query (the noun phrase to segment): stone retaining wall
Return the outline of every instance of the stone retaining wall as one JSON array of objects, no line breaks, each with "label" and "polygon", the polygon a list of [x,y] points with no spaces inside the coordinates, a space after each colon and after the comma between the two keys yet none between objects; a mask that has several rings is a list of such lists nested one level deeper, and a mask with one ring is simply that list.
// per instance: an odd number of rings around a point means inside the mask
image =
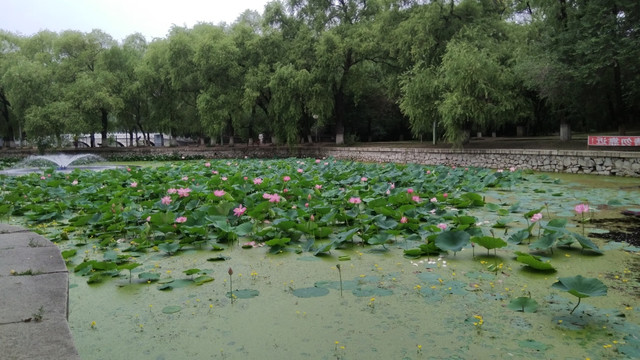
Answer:
[{"label": "stone retaining wall", "polygon": [[[589,150],[533,150],[511,149],[441,149],[419,148],[314,146],[287,147],[238,145],[234,147],[191,147],[169,148],[152,147],[142,148],[115,148],[83,149],[75,152],[93,152],[108,158],[112,155],[139,154],[176,153],[182,155],[196,155],[208,158],[261,158],[310,157],[315,158],[330,157],[356,161],[379,162],[414,163],[429,165],[443,165],[463,167],[485,167],[497,169],[507,169],[511,167],[539,171],[640,177],[640,152]],[[27,156],[24,152],[20,153],[0,151],[0,156],[21,156]]]},{"label": "stone retaining wall", "polygon": [[[484,167],[498,169],[506,169],[513,167],[520,169],[531,169],[536,171],[625,176],[640,177],[640,152],[608,151],[548,150],[489,149],[466,150],[444,149],[406,148],[302,146],[293,148],[279,147],[235,146],[237,147],[197,148],[161,149],[168,152],[176,151],[183,155],[199,155],[209,158],[240,158],[309,157],[313,158],[332,157],[339,159],[370,162],[416,163],[426,165],[442,165],[464,167]],[[134,150],[139,153],[156,152],[156,148],[139,149]]]}]

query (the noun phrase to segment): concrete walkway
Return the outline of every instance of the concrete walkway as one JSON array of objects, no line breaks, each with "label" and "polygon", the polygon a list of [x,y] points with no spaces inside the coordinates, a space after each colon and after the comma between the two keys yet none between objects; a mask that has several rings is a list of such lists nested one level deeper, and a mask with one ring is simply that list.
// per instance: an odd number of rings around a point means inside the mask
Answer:
[{"label": "concrete walkway", "polygon": [[20,227],[0,223],[0,358],[5,360],[32,359],[60,359],[71,360],[80,359],[74,344],[68,323],[68,272],[59,250],[50,240]]}]

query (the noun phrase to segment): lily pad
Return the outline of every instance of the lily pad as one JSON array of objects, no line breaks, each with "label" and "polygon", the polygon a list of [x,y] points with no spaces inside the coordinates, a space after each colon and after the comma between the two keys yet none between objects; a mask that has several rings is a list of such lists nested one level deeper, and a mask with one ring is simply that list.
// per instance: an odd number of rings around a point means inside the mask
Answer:
[{"label": "lily pad", "polygon": [[306,288],[301,288],[293,290],[293,295],[297,297],[304,298],[318,297],[327,295],[329,292],[328,288],[322,287],[308,287]]},{"label": "lily pad", "polygon": [[527,297],[519,297],[510,301],[507,307],[512,310],[530,313],[534,313],[538,307],[538,303],[534,299]]},{"label": "lily pad", "polygon": [[177,305],[172,305],[174,306],[167,306],[162,309],[162,312],[166,314],[170,314],[178,312],[182,310],[182,307]]},{"label": "lily pad", "polygon": [[[250,289],[243,289],[239,290],[234,290],[233,293],[236,299],[247,299],[251,298],[256,297],[260,294],[258,290]],[[225,296],[230,297],[230,292],[227,292]]]},{"label": "lily pad", "polygon": [[520,347],[534,350],[539,351],[543,351],[547,350],[550,346],[532,339],[527,339],[529,340],[524,340],[517,342]]},{"label": "lily pad", "polygon": [[160,278],[160,274],[158,273],[146,272],[145,272],[138,274],[138,276],[141,280],[142,279],[149,281],[158,281]]},{"label": "lily pad", "polygon": [[[315,287],[320,287],[337,290],[340,290],[340,281],[319,281],[314,284]],[[358,287],[358,282],[354,280],[346,280],[342,282],[342,286],[343,290],[352,290]]]},{"label": "lily pad", "polygon": [[388,296],[393,294],[393,291],[390,289],[381,288],[377,287],[361,287],[363,288],[359,288],[352,290],[352,292],[355,296],[360,297],[369,297],[384,296]]}]

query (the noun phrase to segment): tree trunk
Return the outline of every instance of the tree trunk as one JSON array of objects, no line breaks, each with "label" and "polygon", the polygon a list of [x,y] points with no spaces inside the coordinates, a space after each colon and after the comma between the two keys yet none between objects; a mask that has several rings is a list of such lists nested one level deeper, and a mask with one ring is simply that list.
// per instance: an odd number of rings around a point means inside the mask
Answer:
[{"label": "tree trunk", "polygon": [[104,147],[109,145],[107,140],[108,134],[108,111],[105,109],[101,109],[101,126],[102,146]]},{"label": "tree trunk", "polygon": [[96,146],[95,139],[95,134],[92,132],[90,135],[90,147],[93,148]]},{"label": "tree trunk", "polygon": [[5,120],[7,124],[7,132],[4,137],[2,145],[2,149],[8,146],[12,140],[13,134],[13,129],[10,122],[9,117],[9,111],[8,109],[10,105],[9,101],[5,98],[4,92],[0,92],[0,101],[2,104],[2,116]]}]

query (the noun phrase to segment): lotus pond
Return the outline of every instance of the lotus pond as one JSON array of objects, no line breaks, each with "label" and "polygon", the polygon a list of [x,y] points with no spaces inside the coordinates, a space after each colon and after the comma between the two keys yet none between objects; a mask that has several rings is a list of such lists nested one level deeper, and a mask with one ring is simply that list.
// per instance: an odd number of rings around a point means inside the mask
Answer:
[{"label": "lotus pond", "polygon": [[605,241],[600,237],[619,227],[622,210],[632,215],[640,212],[640,183],[638,179],[529,173],[514,169],[504,171],[394,164],[368,164],[321,159],[188,161],[101,172],[77,171],[67,174],[50,171],[18,177],[0,177],[3,221],[26,224],[58,244],[70,270],[70,327],[82,359],[282,359],[422,359],[511,358],[570,359],[628,359],[640,357],[639,261],[637,244]]}]

